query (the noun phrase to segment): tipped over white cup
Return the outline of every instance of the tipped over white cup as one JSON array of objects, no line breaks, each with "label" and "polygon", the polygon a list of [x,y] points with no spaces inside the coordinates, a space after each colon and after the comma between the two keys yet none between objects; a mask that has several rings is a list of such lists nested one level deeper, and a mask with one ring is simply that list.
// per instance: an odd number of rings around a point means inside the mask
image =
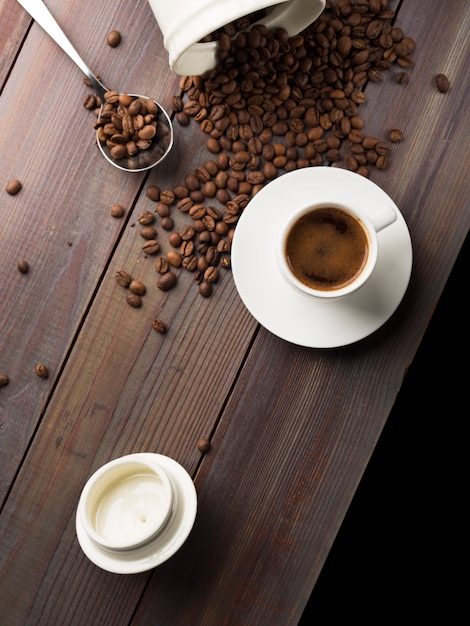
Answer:
[{"label": "tipped over white cup", "polygon": [[265,10],[266,14],[259,22],[269,28],[284,27],[290,36],[296,35],[314,21],[321,13],[325,6],[325,0],[171,0],[148,0],[162,33],[164,46],[168,53],[170,69],[181,75],[200,75],[216,66],[217,62],[217,41],[200,43],[204,38],[227,24],[261,10]]}]

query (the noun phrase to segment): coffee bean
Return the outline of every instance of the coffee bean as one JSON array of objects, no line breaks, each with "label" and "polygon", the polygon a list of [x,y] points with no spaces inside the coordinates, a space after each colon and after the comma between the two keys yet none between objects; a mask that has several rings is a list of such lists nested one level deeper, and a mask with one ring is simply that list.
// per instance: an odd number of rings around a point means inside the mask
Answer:
[{"label": "coffee bean", "polygon": [[178,268],[181,267],[182,263],[182,257],[180,253],[175,250],[169,250],[166,255],[169,263],[174,267]]},{"label": "coffee bean", "polygon": [[16,195],[22,188],[22,184],[19,180],[15,179],[14,179],[10,181],[9,181],[6,186],[5,188],[6,192],[10,195]]},{"label": "coffee bean", "polygon": [[156,240],[148,240],[143,244],[142,249],[146,255],[147,254],[152,255],[158,253],[160,249],[160,245],[158,241]]},{"label": "coffee bean", "polygon": [[180,233],[176,232],[172,232],[168,237],[168,240],[170,244],[171,245],[176,248],[177,248],[181,245],[182,239]]},{"label": "coffee bean", "polygon": [[158,273],[163,274],[169,270],[169,264],[168,260],[164,257],[158,257],[155,262],[155,269]]},{"label": "coffee bean", "polygon": [[38,377],[43,378],[48,378],[49,373],[48,370],[47,366],[41,363],[36,365],[35,371]]},{"label": "coffee bean", "polygon": [[148,198],[155,202],[158,202],[160,198],[160,189],[155,185],[149,185],[147,188],[146,194]]},{"label": "coffee bean", "polygon": [[191,256],[194,252],[195,244],[193,240],[183,240],[181,244],[179,252],[180,252],[181,256],[186,257]]},{"label": "coffee bean", "polygon": [[153,223],[155,219],[155,218],[154,214],[147,210],[144,210],[139,214],[137,219],[140,224],[145,225],[149,225]]},{"label": "coffee bean", "polygon": [[212,283],[206,280],[202,280],[199,285],[199,292],[201,296],[206,297],[210,297],[212,293],[213,288],[212,287]]},{"label": "coffee bean", "polygon": [[173,230],[174,226],[174,220],[170,217],[163,217],[161,220],[161,225],[164,230],[169,231]]},{"label": "coffee bean", "polygon": [[89,110],[93,110],[97,108],[98,104],[97,98],[95,95],[91,94],[87,94],[83,102],[83,106],[87,109]]},{"label": "coffee bean", "polygon": [[171,205],[175,200],[175,195],[173,190],[167,189],[165,189],[161,191],[160,196],[160,202],[167,205]]},{"label": "coffee bean", "polygon": [[[179,233],[181,241],[188,241],[194,237],[195,233],[195,231],[194,226],[188,225],[184,225],[186,226],[183,226]],[[209,210],[210,206],[208,209]]]},{"label": "coffee bean", "polygon": [[29,269],[29,265],[27,261],[24,259],[20,259],[18,262],[17,267],[20,272],[20,273],[24,274],[28,273]]},{"label": "coffee bean", "polygon": [[177,277],[175,273],[171,271],[168,271],[161,275],[157,282],[158,288],[163,291],[167,291],[175,287],[177,283]]},{"label": "coffee bean", "polygon": [[197,264],[198,260],[195,254],[190,254],[186,256],[185,256],[182,261],[182,267],[188,271],[192,272],[196,270],[197,268]]},{"label": "coffee bean", "polygon": [[146,288],[145,284],[141,281],[137,279],[132,279],[128,286],[131,292],[140,296],[144,295],[146,292]]},{"label": "coffee bean", "polygon": [[204,272],[204,282],[207,282],[212,283],[217,282],[217,281],[219,277],[219,271],[217,267],[210,264]]},{"label": "coffee bean", "polygon": [[111,146],[110,153],[111,157],[115,160],[119,160],[123,158],[127,155],[127,151],[125,146],[121,144],[120,144],[112,147]]},{"label": "coffee bean", "polygon": [[8,385],[9,383],[9,379],[8,375],[4,374],[5,373],[0,373],[0,387],[3,387]]},{"label": "coffee bean", "polygon": [[119,285],[127,288],[131,282],[133,280],[132,279],[131,275],[127,272],[123,270],[119,270],[115,272],[114,276],[116,281]]},{"label": "coffee bean", "polygon": [[142,300],[140,295],[133,292],[131,292],[127,295],[126,300],[129,305],[134,308],[140,308],[142,305]]},{"label": "coffee bean", "polygon": [[380,170],[384,170],[388,167],[389,163],[389,161],[388,157],[384,155],[380,155],[375,162],[375,166]]},{"label": "coffee bean", "polygon": [[403,139],[403,132],[398,129],[391,129],[389,133],[390,141],[393,143],[397,143],[402,141]]},{"label": "coffee bean", "polygon": [[211,443],[209,439],[203,438],[198,441],[197,446],[198,450],[202,453],[206,453],[210,450],[211,446]]},{"label": "coffee bean", "polygon": [[441,73],[435,76],[435,82],[438,90],[442,93],[446,93],[448,92],[450,88],[450,84],[449,80],[446,75],[445,75]]},{"label": "coffee bean", "polygon": [[140,233],[141,237],[147,240],[155,240],[157,236],[157,231],[155,227],[148,225],[144,226],[140,229]]},{"label": "coffee bean", "polygon": [[119,205],[118,203],[113,205],[110,212],[112,217],[119,218],[123,216],[125,212],[123,207],[120,203]]},{"label": "coffee bean", "polygon": [[406,72],[401,71],[403,72],[398,72],[395,76],[395,77],[397,83],[405,85],[409,83],[409,74]]},{"label": "coffee bean", "polygon": [[169,216],[171,212],[170,205],[162,202],[159,202],[157,205],[156,212],[159,217],[163,218]]},{"label": "coffee bean", "polygon": [[166,324],[159,318],[155,318],[152,322],[152,326],[154,330],[161,334],[165,334],[167,330]]},{"label": "coffee bean", "polygon": [[121,40],[121,36],[120,32],[116,30],[113,30],[108,33],[107,38],[107,44],[111,47],[116,47],[120,44]]}]

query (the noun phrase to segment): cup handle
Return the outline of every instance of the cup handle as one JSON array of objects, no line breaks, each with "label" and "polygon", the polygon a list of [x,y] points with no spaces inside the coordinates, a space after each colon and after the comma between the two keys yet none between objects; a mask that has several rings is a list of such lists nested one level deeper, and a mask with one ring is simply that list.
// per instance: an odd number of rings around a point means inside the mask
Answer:
[{"label": "cup handle", "polygon": [[379,232],[396,221],[397,219],[397,214],[395,209],[391,206],[384,206],[379,209],[371,215],[369,217],[376,231]]}]

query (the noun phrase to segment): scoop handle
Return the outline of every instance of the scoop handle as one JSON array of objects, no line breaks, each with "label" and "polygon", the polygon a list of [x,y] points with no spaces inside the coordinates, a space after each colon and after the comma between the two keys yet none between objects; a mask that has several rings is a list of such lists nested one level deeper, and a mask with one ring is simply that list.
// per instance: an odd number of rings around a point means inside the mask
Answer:
[{"label": "scoop handle", "polygon": [[67,37],[64,32],[46,6],[41,0],[16,0],[43,29],[63,50],[69,57],[82,71],[88,78],[99,95],[103,97],[105,92],[108,90],[91,71]]}]

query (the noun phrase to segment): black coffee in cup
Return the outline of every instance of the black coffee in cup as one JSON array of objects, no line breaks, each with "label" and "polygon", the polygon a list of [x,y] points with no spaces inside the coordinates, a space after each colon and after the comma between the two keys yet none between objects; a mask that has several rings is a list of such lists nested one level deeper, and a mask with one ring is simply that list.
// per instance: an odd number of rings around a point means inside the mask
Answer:
[{"label": "black coffee in cup", "polygon": [[350,213],[338,207],[326,206],[315,208],[304,214],[291,226],[285,241],[285,252],[287,263],[294,276],[309,288],[324,291],[332,291],[343,287],[354,281],[361,273],[367,262],[369,251],[369,242],[367,233],[360,220]]}]

